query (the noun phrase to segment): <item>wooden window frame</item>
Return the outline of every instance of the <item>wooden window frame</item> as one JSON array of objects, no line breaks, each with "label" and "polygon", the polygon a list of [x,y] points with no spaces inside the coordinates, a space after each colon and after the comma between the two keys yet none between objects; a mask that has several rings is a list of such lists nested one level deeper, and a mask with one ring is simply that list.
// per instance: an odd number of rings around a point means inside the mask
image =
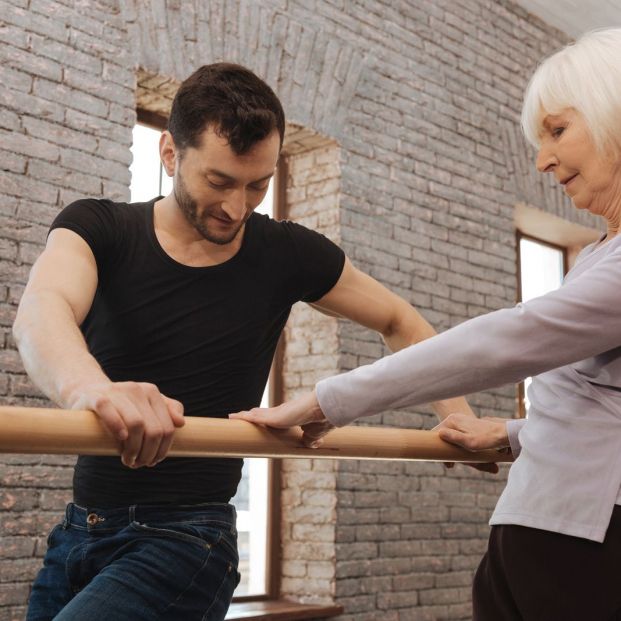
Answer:
[{"label": "wooden window frame", "polygon": [[[266,579],[266,593],[261,595],[234,596],[233,603],[260,602],[271,600],[276,600],[280,597],[281,571],[282,566],[280,530],[281,522],[281,483],[282,459],[269,458],[268,463],[268,510],[267,521],[268,525],[267,540]],[[283,332],[280,338],[276,348],[270,372],[269,396],[268,400],[270,407],[281,404],[284,400],[283,368],[284,364],[285,345]],[[286,218],[286,189],[287,169],[286,158],[280,157],[274,177],[274,196],[273,214],[275,220],[281,220]]]},{"label": "wooden window frame", "polygon": [[[336,604],[319,605],[301,604],[281,599],[280,591],[282,567],[280,531],[281,521],[281,485],[282,459],[269,459],[268,521],[267,568],[267,594],[260,596],[246,596],[234,597],[226,617],[226,621],[296,621],[335,617],[345,612],[343,606]],[[270,406],[278,405],[284,401],[284,392],[283,371],[285,351],[284,332],[277,345],[272,366],[269,399]],[[274,179],[274,219],[279,220],[286,219],[288,215],[286,199],[286,192],[288,169],[286,156],[281,154]]]},{"label": "wooden window frame", "polygon": [[167,130],[168,119],[160,114],[155,112],[140,108],[136,110],[137,117],[136,122],[153,128],[162,131]]}]

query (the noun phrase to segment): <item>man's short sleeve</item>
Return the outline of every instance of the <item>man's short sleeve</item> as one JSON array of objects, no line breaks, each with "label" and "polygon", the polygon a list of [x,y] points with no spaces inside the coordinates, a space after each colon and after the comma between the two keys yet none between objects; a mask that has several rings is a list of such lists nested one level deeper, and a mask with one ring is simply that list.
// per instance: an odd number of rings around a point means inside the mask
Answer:
[{"label": "man's short sleeve", "polygon": [[295,289],[296,287],[296,299],[309,303],[315,302],[331,290],[340,278],[345,262],[345,254],[336,244],[323,235],[293,222],[282,222],[286,227],[294,246],[295,259],[297,263]]},{"label": "man's short sleeve", "polygon": [[56,217],[50,227],[50,232],[55,229],[62,228],[70,230],[81,236],[91,249],[95,258],[100,277],[114,257],[115,249],[115,243],[118,239],[120,232],[115,224],[114,204],[107,201],[92,199],[83,199],[74,202],[65,207]]}]

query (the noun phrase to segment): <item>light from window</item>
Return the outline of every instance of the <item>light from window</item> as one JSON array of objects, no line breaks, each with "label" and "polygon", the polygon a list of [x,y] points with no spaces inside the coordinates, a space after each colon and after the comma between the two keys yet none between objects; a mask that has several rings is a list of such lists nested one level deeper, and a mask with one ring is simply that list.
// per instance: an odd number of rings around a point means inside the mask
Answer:
[{"label": "light from window", "polygon": [[[241,580],[235,592],[235,596],[244,596],[263,595],[267,593],[267,557],[269,460],[260,458],[245,459],[242,478],[235,496],[230,502],[236,506],[238,517],[239,547]],[[133,143],[131,149],[133,161],[130,167],[131,177],[130,193],[132,202],[148,201],[157,196],[170,194],[172,187],[172,182],[163,169],[159,155],[159,140],[161,131],[138,123],[133,129]],[[273,184],[271,181],[266,196],[256,211],[273,217]],[[262,398],[261,407],[269,406],[269,381]]]},{"label": "light from window", "polygon": [[564,250],[537,241],[522,237],[520,241],[521,287],[523,302],[543,295],[560,287],[563,281],[564,269]]},{"label": "light from window", "polygon": [[[543,295],[560,287],[564,276],[564,249],[555,247],[526,237],[520,237],[520,269],[521,301],[526,302],[532,299]],[[529,377],[524,380],[524,407],[526,413],[530,404],[526,395],[532,379]]]},{"label": "light from window", "polygon": [[[238,517],[239,551],[241,579],[234,596],[253,596],[267,594],[268,492],[268,460],[263,458],[246,458],[244,462],[242,477],[236,495],[230,502],[235,505]],[[270,180],[269,187],[263,200],[255,211],[273,217],[273,180]],[[270,376],[261,401],[261,407],[269,407]]]},{"label": "light from window", "polygon": [[131,178],[130,191],[130,202],[141,202],[148,201],[160,195],[168,195],[172,189],[172,179],[166,174],[161,163],[159,153],[159,140],[161,131],[138,123],[133,130],[133,140],[131,150],[133,157],[133,161],[130,167]]},{"label": "light from window", "polygon": [[273,218],[274,216],[274,205],[273,184],[273,177],[269,183],[268,189],[264,198],[257,208],[256,207],[255,212],[267,215]]}]

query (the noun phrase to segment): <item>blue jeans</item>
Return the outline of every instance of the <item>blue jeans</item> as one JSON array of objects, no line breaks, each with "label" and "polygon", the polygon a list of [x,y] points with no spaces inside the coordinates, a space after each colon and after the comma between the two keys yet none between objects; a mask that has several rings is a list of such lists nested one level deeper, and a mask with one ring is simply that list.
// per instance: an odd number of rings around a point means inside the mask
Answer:
[{"label": "blue jeans", "polygon": [[223,621],[239,579],[235,507],[224,502],[189,506],[157,506],[141,505],[104,510],[93,508],[85,509],[72,503],[67,506],[65,519],[50,532],[44,565],[33,584],[26,621],[111,621]]}]

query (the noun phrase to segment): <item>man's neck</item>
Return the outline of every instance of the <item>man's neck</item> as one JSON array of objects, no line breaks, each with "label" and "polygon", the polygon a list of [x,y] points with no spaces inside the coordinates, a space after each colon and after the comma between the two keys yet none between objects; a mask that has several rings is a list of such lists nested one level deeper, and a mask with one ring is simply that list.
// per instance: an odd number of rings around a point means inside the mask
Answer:
[{"label": "man's neck", "polygon": [[228,261],[240,250],[243,240],[245,226],[242,227],[234,240],[227,244],[217,244],[206,239],[189,223],[179,208],[172,194],[155,202],[154,207],[154,227],[156,236],[160,244],[166,253],[179,263],[194,267],[203,267],[215,265]]}]

